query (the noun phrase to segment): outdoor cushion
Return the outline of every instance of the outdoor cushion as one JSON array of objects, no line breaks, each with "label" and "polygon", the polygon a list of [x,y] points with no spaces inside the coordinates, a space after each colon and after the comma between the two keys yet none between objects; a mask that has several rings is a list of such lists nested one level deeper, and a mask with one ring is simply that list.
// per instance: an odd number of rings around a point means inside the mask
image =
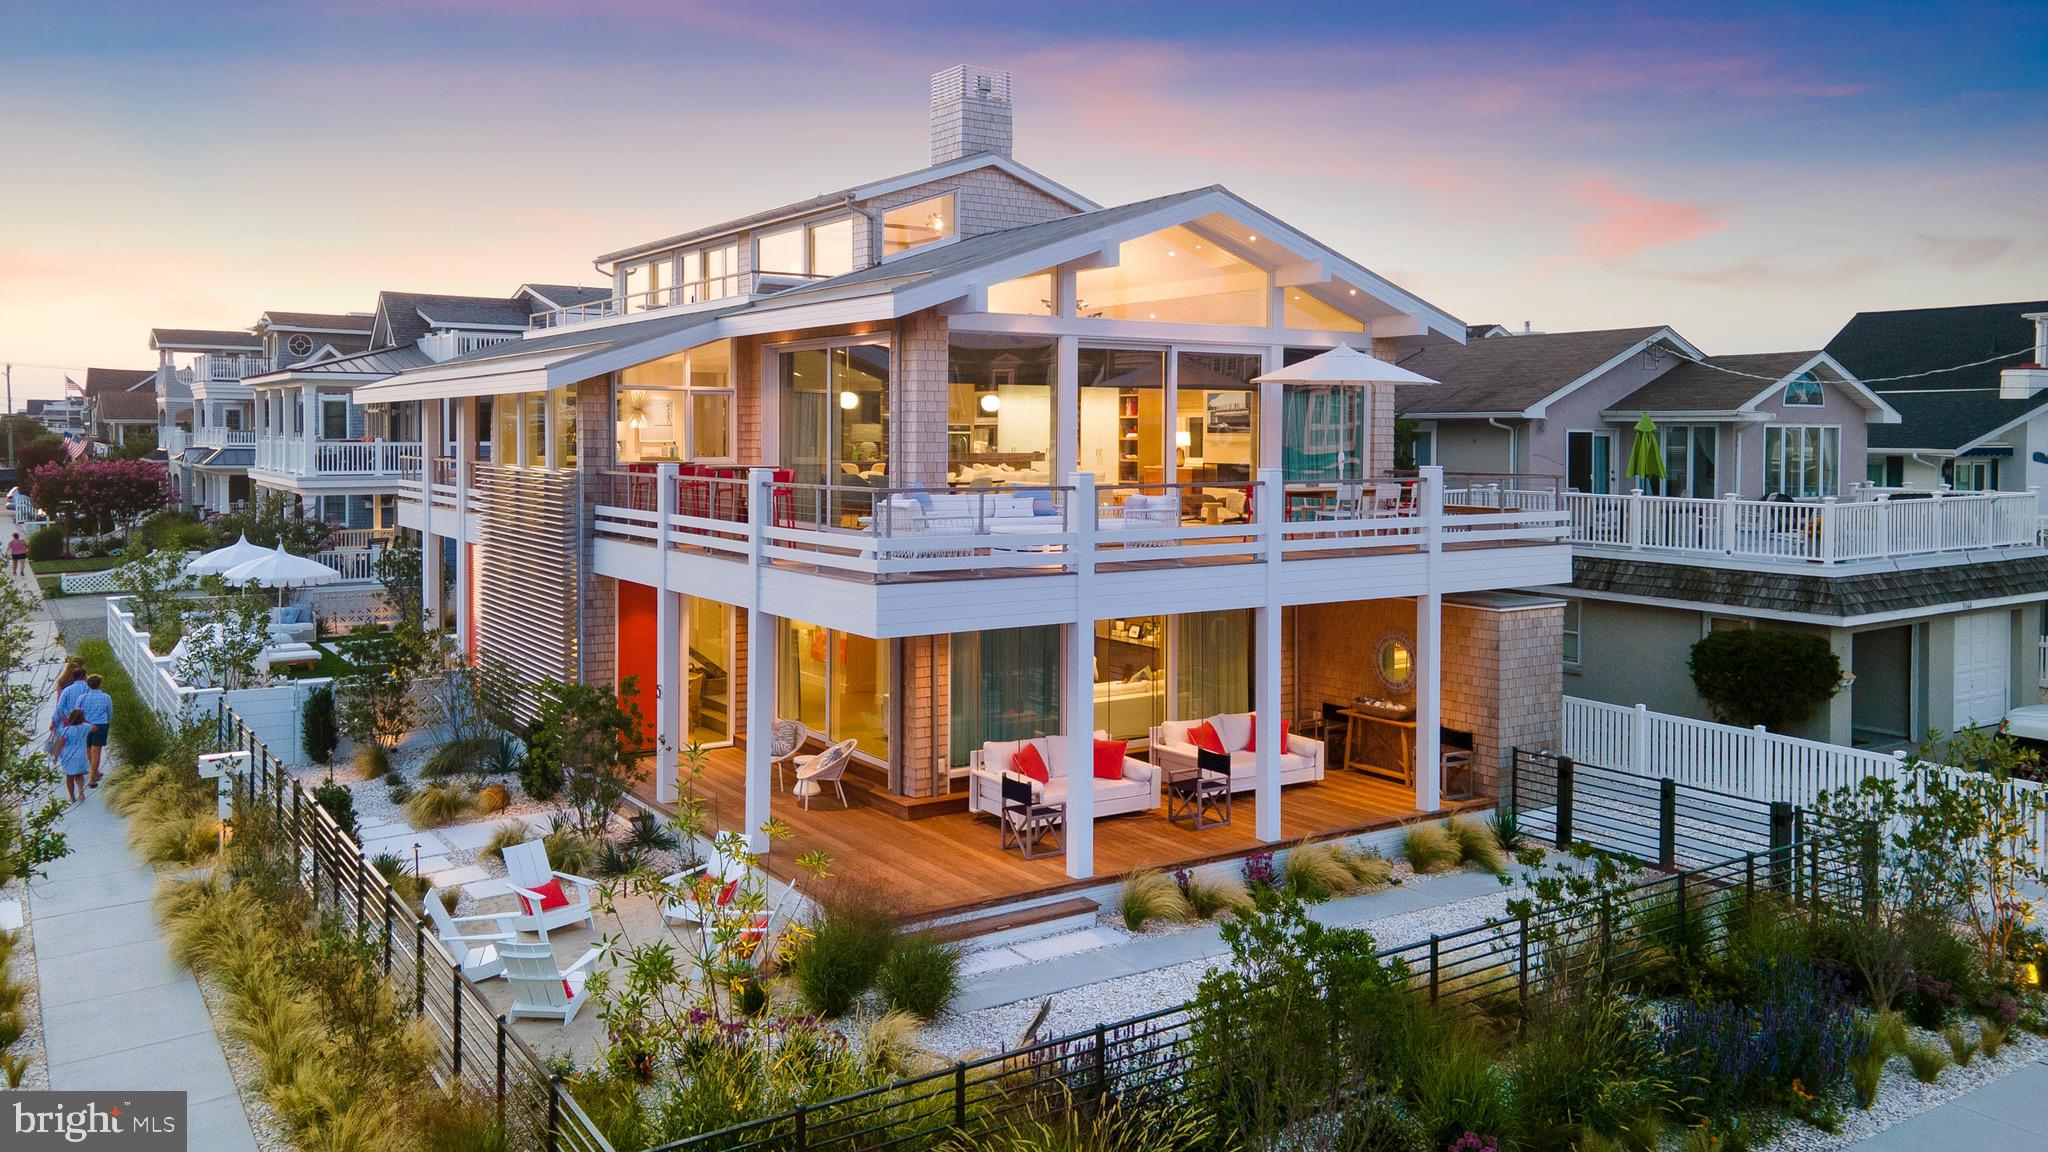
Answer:
[{"label": "outdoor cushion", "polygon": [[1251,714],[1226,713],[1210,717],[1207,722],[1221,739],[1221,746],[1217,751],[1234,752],[1248,748],[1251,731]]},{"label": "outdoor cushion", "polygon": [[1188,740],[1197,747],[1220,753],[1227,752],[1218,733],[1210,722],[1205,721],[1190,728],[1188,732]]},{"label": "outdoor cushion", "polygon": [[1047,767],[1036,744],[1032,742],[1025,742],[1011,760],[1010,769],[1017,774],[1042,783],[1049,783],[1050,777]]},{"label": "outdoor cushion", "polygon": [[[551,879],[546,883],[530,890],[542,898],[538,912],[544,912],[568,905],[569,901],[558,879]],[[521,901],[529,916],[537,912],[526,897],[522,896]]]},{"label": "outdoor cushion", "polygon": [[[1252,713],[1250,717],[1250,726],[1245,751],[1256,752],[1257,727],[1257,713]],[[1291,721],[1283,718],[1281,722],[1281,746],[1283,750],[1287,748]]]},{"label": "outdoor cushion", "polygon": [[1123,778],[1123,767],[1128,741],[1098,739],[1094,740],[1093,773],[1098,780],[1119,780]]}]

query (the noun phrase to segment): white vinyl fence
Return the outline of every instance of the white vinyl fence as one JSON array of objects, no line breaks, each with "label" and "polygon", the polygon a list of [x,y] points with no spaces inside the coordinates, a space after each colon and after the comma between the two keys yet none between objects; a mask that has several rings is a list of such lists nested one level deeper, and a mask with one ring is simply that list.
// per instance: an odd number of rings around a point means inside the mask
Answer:
[{"label": "white vinyl fence", "polygon": [[279,757],[294,765],[304,763],[300,715],[313,690],[333,683],[326,678],[289,681],[267,686],[232,690],[181,685],[175,675],[171,657],[151,653],[149,634],[137,632],[125,597],[110,597],[106,602],[106,638],[116,658],[134,684],[141,699],[160,719],[175,722],[213,718],[223,698]]},{"label": "white vinyl fence", "polygon": [[[1627,707],[1572,697],[1565,697],[1560,752],[1572,759],[1614,770],[1661,778],[1766,802],[1783,801],[1802,806],[1813,804],[1821,792],[1854,788],[1868,777],[1899,778],[1905,774],[1905,754],[1885,754],[1772,733],[1760,726],[1748,729],[1649,711],[1645,705]],[[2048,863],[2048,795],[2039,784],[2015,780],[2010,787],[2030,798],[2033,850]]]}]

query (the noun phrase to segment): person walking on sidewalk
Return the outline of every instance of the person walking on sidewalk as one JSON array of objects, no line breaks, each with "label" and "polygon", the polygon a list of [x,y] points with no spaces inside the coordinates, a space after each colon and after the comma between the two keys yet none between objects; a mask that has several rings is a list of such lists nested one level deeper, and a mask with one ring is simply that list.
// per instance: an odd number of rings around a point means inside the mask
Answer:
[{"label": "person walking on sidewalk", "polygon": [[86,690],[86,675],[82,659],[74,657],[67,661],[56,683],[56,695],[49,728],[52,733],[62,726],[71,711],[77,707],[78,699]]},{"label": "person walking on sidewalk", "polygon": [[91,728],[87,746],[90,775],[88,786],[96,789],[101,779],[101,759],[108,740],[114,708],[111,695],[102,690],[102,678],[95,673],[85,678],[86,690],[78,697],[77,708]]},{"label": "person walking on sidewalk", "polygon": [[63,723],[56,728],[52,751],[64,775],[68,797],[76,803],[86,799],[89,743],[92,727],[86,720],[82,710],[74,708],[66,716]]},{"label": "person walking on sidewalk", "polygon": [[11,574],[16,577],[25,574],[28,551],[28,544],[18,531],[13,534],[9,547],[9,554],[11,561]]}]

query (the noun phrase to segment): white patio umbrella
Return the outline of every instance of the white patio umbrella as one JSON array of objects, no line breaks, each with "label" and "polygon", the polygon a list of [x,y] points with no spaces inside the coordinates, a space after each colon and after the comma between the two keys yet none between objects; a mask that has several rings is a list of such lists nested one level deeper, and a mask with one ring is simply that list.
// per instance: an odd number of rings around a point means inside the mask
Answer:
[{"label": "white patio umbrella", "polygon": [[232,569],[269,555],[271,550],[252,543],[244,535],[233,544],[208,552],[193,559],[185,566],[185,574],[192,576],[223,574]]},{"label": "white patio umbrella", "polygon": [[1253,382],[1383,384],[1409,385],[1434,384],[1434,380],[1346,345],[1340,345],[1308,359],[1256,377]]},{"label": "white patio umbrella", "polygon": [[277,589],[280,605],[285,589],[318,586],[342,580],[341,573],[315,560],[288,553],[281,544],[276,549],[262,552],[261,556],[222,573],[227,581],[238,586],[252,585]]}]

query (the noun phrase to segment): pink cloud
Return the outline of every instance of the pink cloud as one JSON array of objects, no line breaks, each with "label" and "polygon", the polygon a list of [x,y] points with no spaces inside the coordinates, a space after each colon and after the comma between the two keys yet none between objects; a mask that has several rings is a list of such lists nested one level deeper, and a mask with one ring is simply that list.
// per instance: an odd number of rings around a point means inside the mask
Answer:
[{"label": "pink cloud", "polygon": [[1605,264],[1621,263],[1651,250],[1685,242],[1725,227],[1728,222],[1709,206],[1657,199],[1626,192],[1604,179],[1588,177],[1569,188],[1571,197],[1599,213],[1594,219],[1574,230],[1575,258]]}]

